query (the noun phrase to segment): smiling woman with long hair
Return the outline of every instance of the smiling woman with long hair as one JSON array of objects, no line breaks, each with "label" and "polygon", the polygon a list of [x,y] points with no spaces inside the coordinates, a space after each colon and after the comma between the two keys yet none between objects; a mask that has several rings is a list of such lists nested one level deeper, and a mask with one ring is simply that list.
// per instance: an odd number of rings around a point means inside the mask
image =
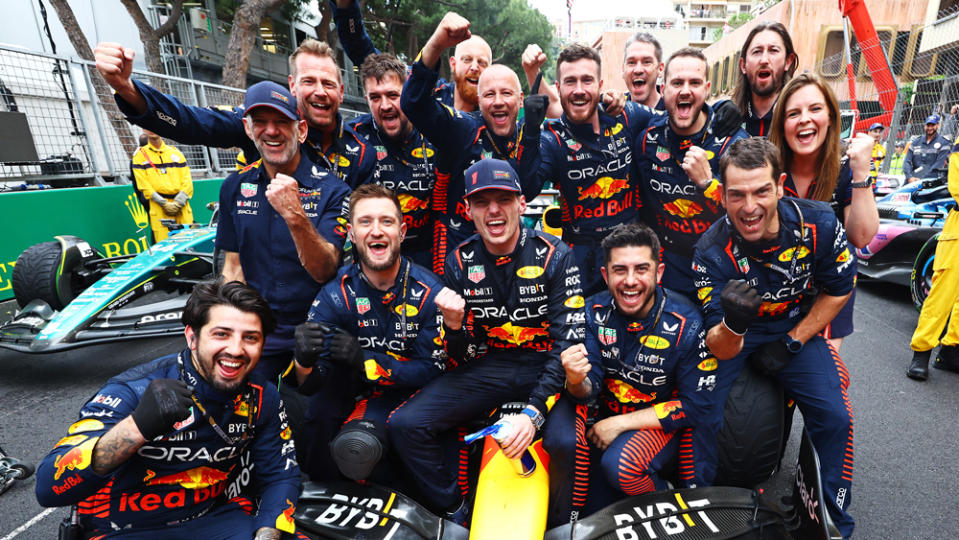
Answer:
[{"label": "smiling woman with long hair", "polygon": [[[782,90],[773,113],[769,140],[781,150],[786,177],[783,191],[789,196],[828,202],[845,228],[850,243],[857,247],[866,247],[878,230],[879,218],[873,194],[870,171],[873,140],[867,133],[860,133],[851,139],[844,154],[840,138],[841,127],[838,102],[831,88],[819,77],[810,73],[802,73],[789,81]],[[824,332],[838,352],[843,337],[852,333],[853,296]]]}]

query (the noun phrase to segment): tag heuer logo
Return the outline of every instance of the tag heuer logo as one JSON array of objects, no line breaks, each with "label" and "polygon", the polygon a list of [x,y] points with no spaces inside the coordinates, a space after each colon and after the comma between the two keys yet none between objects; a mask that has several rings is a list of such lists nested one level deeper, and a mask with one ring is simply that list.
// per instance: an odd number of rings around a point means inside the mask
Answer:
[{"label": "tag heuer logo", "polygon": [[671,155],[670,151],[666,148],[662,146],[657,146],[656,157],[661,161],[665,161],[669,159]]},{"label": "tag heuer logo", "polygon": [[241,195],[248,198],[257,195],[257,184],[253,183],[241,183]]},{"label": "tag heuer logo", "polygon": [[747,258],[743,257],[743,258],[739,259],[738,264],[740,271],[744,273],[744,274],[749,272],[749,266]]},{"label": "tag heuer logo", "polygon": [[480,265],[473,265],[468,268],[468,279],[474,283],[478,283],[482,281],[485,277],[485,270],[484,266]]},{"label": "tag heuer logo", "polygon": [[356,297],[356,304],[357,310],[359,314],[363,314],[369,311],[371,308],[369,299],[365,297]]},{"label": "tag heuer logo", "polygon": [[599,333],[598,338],[601,343],[607,346],[613,344],[616,340],[616,330],[612,328],[603,327],[599,327]]}]

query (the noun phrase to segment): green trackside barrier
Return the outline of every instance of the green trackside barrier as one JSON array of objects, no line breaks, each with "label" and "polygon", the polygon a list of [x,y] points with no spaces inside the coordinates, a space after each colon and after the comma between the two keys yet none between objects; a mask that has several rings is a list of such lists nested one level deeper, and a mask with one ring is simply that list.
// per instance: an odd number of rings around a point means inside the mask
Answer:
[{"label": "green trackside barrier", "polygon": [[[14,295],[11,282],[13,269],[20,253],[32,245],[53,240],[56,235],[71,235],[83,238],[106,257],[138,253],[146,249],[152,237],[148,225],[148,215],[136,199],[131,185],[91,187],[0,193],[0,214],[4,238],[0,246],[0,301],[12,299]],[[195,222],[208,223],[212,213],[206,207],[207,202],[217,202],[219,189],[223,179],[194,180],[194,196],[191,201]]]}]

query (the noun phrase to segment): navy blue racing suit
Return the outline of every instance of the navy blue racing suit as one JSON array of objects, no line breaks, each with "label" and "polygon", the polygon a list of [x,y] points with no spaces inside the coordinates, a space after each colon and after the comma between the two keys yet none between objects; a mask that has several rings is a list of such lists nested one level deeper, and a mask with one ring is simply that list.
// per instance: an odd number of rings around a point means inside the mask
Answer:
[{"label": "navy blue racing suit", "polygon": [[[522,227],[515,250],[510,255],[494,256],[487,251],[479,235],[473,236],[450,253],[446,262],[445,284],[466,300],[466,317],[462,328],[454,332],[444,326],[444,345],[449,357],[460,365],[430,383],[394,411],[388,421],[390,436],[399,454],[417,480],[431,507],[438,511],[449,509],[459,501],[455,465],[444,461],[443,434],[465,422],[481,418],[505,402],[524,401],[546,415],[548,401],[564,389],[565,373],[559,354],[575,342],[582,342],[584,335],[584,314],[579,271],[573,262],[569,248],[553,236]],[[547,416],[546,431],[552,429]]]},{"label": "navy blue racing suit", "polygon": [[[852,172],[847,158],[843,157],[836,186],[828,202],[840,223],[845,225],[845,210],[852,202]],[[855,288],[853,294],[840,311],[826,327],[823,331],[823,335],[826,339],[841,338],[851,335],[854,330],[854,316]],[[784,184],[784,195],[799,198],[810,198],[815,191],[817,182],[814,178],[804,195],[800,196],[789,171],[785,171],[786,177]]]},{"label": "navy blue racing suit", "polygon": [[770,108],[764,116],[760,117],[755,114],[751,100],[750,100],[746,111],[742,111],[744,116],[743,129],[751,136],[768,137],[772,119],[774,106]]},{"label": "navy blue racing suit", "polygon": [[[312,300],[323,285],[313,279],[301,263],[295,243],[286,222],[268,201],[265,193],[270,181],[259,160],[239,171],[231,173],[221,185],[219,197],[219,219],[215,245],[222,250],[238,253],[245,281],[259,292],[269,302],[278,323],[275,331],[268,336],[257,371],[271,378],[288,366],[293,350],[293,333],[296,325],[304,321]],[[342,249],[345,241],[350,189],[324,169],[315,167],[302,152],[298,166],[292,177],[299,182],[300,199],[307,216],[321,236],[337,248]]]},{"label": "navy blue racing suit", "polygon": [[[699,307],[680,294],[657,287],[655,301],[646,317],[637,319],[620,314],[609,291],[600,292],[586,300],[587,353],[593,368],[588,376],[595,394],[599,396],[598,420],[653,407],[662,429],[631,430],[621,433],[604,452],[596,452],[585,437],[585,406],[559,407],[570,395],[565,394],[551,413],[551,422],[563,410],[570,425],[565,429],[552,430],[544,440],[544,447],[550,452],[551,516],[556,515],[560,522],[569,520],[571,510],[588,504],[587,514],[610,504],[610,486],[630,496],[667,488],[666,481],[677,468],[684,487],[710,486],[715,474],[716,457],[700,455],[692,446],[691,430],[713,429],[706,420],[714,415],[717,361],[707,349]],[[587,476],[586,471],[599,473]]]},{"label": "navy blue racing suit", "polygon": [[[717,375],[717,403],[723,404],[747,357],[767,342],[779,340],[803,318],[800,306],[814,283],[822,288],[820,294],[843,297],[852,291],[857,264],[850,251],[844,229],[826,203],[785,197],[778,202],[780,228],[778,238],[762,245],[745,243],[727,219],[718,220],[697,243],[694,260],[699,295],[703,302],[706,329],[722,323],[724,314],[719,293],[729,280],[743,279],[761,295],[762,301],[757,318],[746,332],[742,351],[732,359],[721,360]],[[853,414],[848,392],[849,374],[841,358],[822,337],[817,335],[805,343],[801,351],[774,377],[797,403],[821,462],[824,496],[829,512],[844,538],[851,537],[854,521],[845,509],[850,505],[853,468]],[[722,422],[723,407],[718,407],[712,420],[718,429]],[[698,444],[710,444],[700,439]]]},{"label": "navy blue racing suit", "polygon": [[928,142],[925,134],[914,137],[910,142],[903,163],[903,173],[906,178],[916,177],[921,179],[926,178],[935,178],[934,170],[938,168],[946,168],[951,146],[948,140],[938,133]]},{"label": "navy blue racing suit", "polygon": [[403,255],[412,259],[415,263],[425,267],[432,267],[433,225],[431,202],[436,179],[434,148],[415,127],[409,136],[402,141],[396,141],[387,137],[379,131],[371,115],[366,114],[350,122],[353,128],[367,139],[375,152],[376,161],[371,182],[383,185],[397,193],[407,230],[401,248]]},{"label": "navy blue racing suit", "polygon": [[[308,448],[307,455],[301,458],[304,470],[314,479],[328,477],[332,469],[328,445],[344,420],[364,418],[385,427],[388,414],[412,393],[442,373],[445,368],[445,356],[439,330],[442,318],[435,304],[435,296],[444,287],[433,274],[404,257],[395,284],[387,291],[378,290],[367,281],[358,263],[343,267],[336,278],[325,285],[316,297],[307,319],[341,329],[358,338],[365,359],[360,375],[322,358],[316,368],[324,371],[328,382],[322,391],[311,397],[306,416],[304,448]],[[358,375],[360,380],[356,387],[348,383]],[[363,397],[353,403],[357,393]]]},{"label": "navy blue racing suit", "polygon": [[[150,538],[148,531],[162,529],[165,533],[155,537],[167,537],[166,528],[181,525],[199,537],[206,531],[218,531],[213,538],[250,538],[259,527],[270,527],[293,533],[293,513],[300,489],[299,469],[285,411],[276,387],[255,376],[234,396],[214,390],[194,369],[189,348],[180,353],[163,357],[115,376],[80,410],[80,418],[37,467],[37,500],[46,507],[76,505],[87,533]],[[156,379],[182,379],[194,388],[194,396],[211,416],[204,415],[196,405],[188,418],[176,424],[174,431],[146,443],[114,472],[100,476],[92,470],[93,450],[102,436],[133,412],[150,382]],[[250,502],[239,496],[240,488],[253,474],[260,508],[254,517],[240,510]],[[211,418],[230,441],[218,434],[207,418]],[[224,532],[221,520],[228,520],[233,526]]]},{"label": "navy blue racing suit", "polygon": [[[694,278],[691,266],[694,245],[702,234],[725,213],[721,204],[721,188],[718,174],[721,155],[730,144],[748,136],[742,129],[728,137],[719,138],[712,133],[713,110],[706,104],[707,122],[699,133],[687,137],[676,134],[669,126],[669,119],[665,116],[653,118],[650,126],[637,137],[634,144],[636,155],[634,163],[639,180],[641,212],[644,222],[655,231],[662,244],[662,259],[666,269],[661,280],[663,286],[695,300]],[[706,151],[714,178],[704,190],[690,180],[681,165],[687,151],[693,145]]]},{"label": "navy blue racing suit", "polygon": [[[191,106],[133,79],[134,85],[146,101],[147,111],[140,115],[118,94],[114,95],[117,105],[128,121],[168,138],[184,144],[210,146],[221,148],[240,147],[248,163],[259,159],[259,153],[251,139],[247,136],[243,123],[244,109],[240,107],[229,110]],[[301,146],[301,150],[316,164],[327,169],[354,189],[361,184],[369,182],[373,172],[374,156],[368,142],[342,121],[342,117],[338,115],[336,134],[332,145],[324,151],[320,144],[321,132],[310,126],[306,140]]]},{"label": "navy blue racing suit", "polygon": [[[488,130],[479,112],[465,113],[440,104],[431,97],[431,89],[435,87],[438,73],[418,61],[413,66],[402,91],[401,108],[408,118],[433,145],[436,151],[436,181],[432,202],[435,220],[433,272],[440,274],[444,271],[444,261],[450,247],[459,245],[476,231],[468,214],[464,199],[465,187],[463,174],[468,167],[477,161],[491,157],[508,161],[523,179],[520,162],[524,148],[519,142],[522,129],[519,125],[512,137],[498,137]],[[524,194],[529,201],[540,191],[523,182]]]},{"label": "navy blue racing suit", "polygon": [[600,112],[600,133],[594,133],[591,123],[575,124],[568,121],[565,114],[559,119],[548,121],[542,131],[539,147],[524,148],[524,168],[518,171],[524,183],[530,184],[538,192],[546,181],[551,181],[560,192],[564,241],[572,246],[575,259],[585,279],[583,288],[587,295],[599,291],[603,285],[600,273],[603,257],[600,242],[612,228],[619,224],[638,220],[638,183],[631,166],[633,159],[632,143],[658,113],[645,106],[627,102],[622,113],[615,118]]},{"label": "navy blue racing suit", "polygon": [[[346,8],[338,8],[334,1],[330,0],[330,4],[333,10],[333,18],[337,31],[337,36],[347,56],[356,67],[361,66],[368,55],[380,53],[365,30],[362,14],[358,2],[354,1]],[[432,92],[433,98],[438,102],[449,107],[454,107],[455,83],[439,78]]]}]

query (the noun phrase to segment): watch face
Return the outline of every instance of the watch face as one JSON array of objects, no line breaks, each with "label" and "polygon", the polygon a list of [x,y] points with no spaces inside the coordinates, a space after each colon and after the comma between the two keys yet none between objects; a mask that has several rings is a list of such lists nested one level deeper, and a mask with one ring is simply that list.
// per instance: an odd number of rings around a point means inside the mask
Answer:
[{"label": "watch face", "polygon": [[799,341],[790,337],[787,335],[784,339],[787,350],[794,354],[799,352],[802,348],[803,344]]}]

